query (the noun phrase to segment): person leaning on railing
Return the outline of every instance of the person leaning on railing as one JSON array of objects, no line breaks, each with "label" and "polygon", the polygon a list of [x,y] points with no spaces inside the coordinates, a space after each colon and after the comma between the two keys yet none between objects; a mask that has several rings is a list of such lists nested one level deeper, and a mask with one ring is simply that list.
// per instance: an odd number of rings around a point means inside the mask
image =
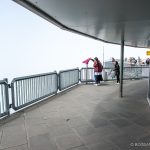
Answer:
[{"label": "person leaning on railing", "polygon": [[94,59],[90,59],[95,63],[93,64],[94,70],[94,74],[96,85],[100,85],[100,81],[104,80],[103,79],[102,76],[102,71],[103,67],[100,61],[96,56]]}]

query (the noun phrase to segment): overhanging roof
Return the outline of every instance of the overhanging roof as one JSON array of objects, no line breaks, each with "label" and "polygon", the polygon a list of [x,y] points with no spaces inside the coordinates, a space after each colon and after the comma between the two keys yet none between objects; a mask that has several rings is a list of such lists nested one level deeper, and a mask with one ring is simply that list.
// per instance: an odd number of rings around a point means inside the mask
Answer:
[{"label": "overhanging roof", "polygon": [[63,29],[78,33],[87,36],[110,43],[121,44],[121,36],[123,32],[124,34],[125,45],[137,47],[150,47],[150,0],[13,0],[18,3],[37,14],[51,22]]}]

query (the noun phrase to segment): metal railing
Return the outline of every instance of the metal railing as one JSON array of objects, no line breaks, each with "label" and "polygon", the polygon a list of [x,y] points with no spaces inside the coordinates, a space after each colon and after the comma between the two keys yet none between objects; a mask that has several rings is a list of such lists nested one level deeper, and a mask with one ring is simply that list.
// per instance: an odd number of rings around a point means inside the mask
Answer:
[{"label": "metal railing", "polygon": [[[140,66],[142,67],[124,67],[124,74],[123,72],[124,77],[122,78],[127,79],[135,79],[146,78],[148,77],[148,73],[149,67],[144,67]],[[93,82],[95,81],[94,76],[94,68],[81,68],[80,73],[80,78],[81,82]],[[117,79],[116,78],[115,75],[113,71],[113,68],[104,68],[102,74],[104,81],[113,80]]]},{"label": "metal railing", "polygon": [[57,93],[58,87],[58,80],[57,73],[55,72],[53,73],[42,74],[30,76],[17,78],[13,79],[12,84],[11,82],[12,100],[12,108],[16,110],[24,107],[42,99],[49,96]]},{"label": "metal railing", "polygon": [[79,69],[73,69],[69,70],[61,71],[59,73],[59,89],[60,91],[72,86],[79,83]]},{"label": "metal railing", "polygon": [[94,82],[95,81],[94,76],[94,68],[81,68],[80,73],[80,81],[83,82]]},{"label": "metal railing", "polygon": [[141,67],[125,67],[124,70],[124,79],[133,79],[136,78],[134,79],[141,78],[142,78],[142,72],[143,68]]},{"label": "metal railing", "polygon": [[[77,68],[75,69],[60,71],[58,75],[57,72],[48,73],[36,75],[28,76],[24,77],[14,78],[10,86],[7,82],[7,80],[4,80],[0,81],[0,117],[7,116],[9,113],[10,108],[8,107],[11,106],[14,110],[18,110],[25,107],[30,105],[50,96],[57,94],[58,90],[61,91],[69,88],[79,83],[79,81],[84,82],[93,82],[95,81],[94,76],[94,69],[92,68],[81,68],[81,71]],[[124,67],[124,79],[137,79],[142,78],[149,77],[149,67]],[[102,73],[104,81],[112,80],[116,79],[114,75],[112,75],[112,68],[104,68]],[[11,88],[10,93],[8,93],[8,88]],[[11,94],[10,99],[10,103],[9,100],[9,94]]]},{"label": "metal railing", "polygon": [[0,117],[1,117],[5,116],[9,114],[9,104],[8,91],[8,87],[7,80],[1,80],[0,83]]}]

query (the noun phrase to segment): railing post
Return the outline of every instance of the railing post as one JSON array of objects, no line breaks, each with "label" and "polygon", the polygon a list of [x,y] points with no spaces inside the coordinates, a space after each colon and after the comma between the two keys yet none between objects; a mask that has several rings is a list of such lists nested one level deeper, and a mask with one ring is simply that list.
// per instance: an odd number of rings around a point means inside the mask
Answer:
[{"label": "railing post", "polygon": [[79,82],[81,82],[81,68],[79,71]]},{"label": "railing post", "polygon": [[11,84],[11,92],[12,104],[11,105],[13,109],[15,108],[15,104],[14,91],[14,81],[12,81]]},{"label": "railing post", "polygon": [[8,115],[10,115],[9,104],[9,96],[8,87],[9,89],[8,79],[6,78],[2,79],[7,83],[7,86],[5,86],[5,90],[6,102],[6,108],[8,111]]}]

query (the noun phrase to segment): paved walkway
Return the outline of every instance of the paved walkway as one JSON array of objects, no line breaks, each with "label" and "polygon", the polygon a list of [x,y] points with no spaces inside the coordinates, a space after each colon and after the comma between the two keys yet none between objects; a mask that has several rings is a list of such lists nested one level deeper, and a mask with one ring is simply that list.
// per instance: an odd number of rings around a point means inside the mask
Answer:
[{"label": "paved walkway", "polygon": [[146,99],[147,91],[147,80],[137,80],[135,81],[125,81],[124,86],[124,97],[120,99],[118,95],[119,85],[109,82],[102,83],[102,86],[86,85],[80,85],[71,90],[58,95],[39,104],[35,105],[0,122],[0,150],[4,149],[5,150],[140,150],[145,150],[150,149],[150,108]]}]

